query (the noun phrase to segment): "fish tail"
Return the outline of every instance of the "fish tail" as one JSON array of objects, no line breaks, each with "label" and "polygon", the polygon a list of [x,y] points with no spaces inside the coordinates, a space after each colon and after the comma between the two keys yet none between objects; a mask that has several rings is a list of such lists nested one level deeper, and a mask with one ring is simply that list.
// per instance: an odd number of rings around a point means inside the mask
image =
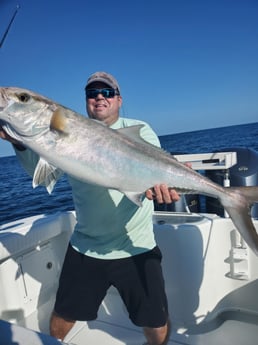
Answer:
[{"label": "fish tail", "polygon": [[252,221],[251,214],[251,208],[254,203],[258,202],[258,187],[231,187],[229,188],[225,188],[226,193],[220,200],[222,204],[226,211],[229,215],[237,229],[242,236],[248,246],[252,249],[254,253],[258,256],[258,236],[257,231]]}]

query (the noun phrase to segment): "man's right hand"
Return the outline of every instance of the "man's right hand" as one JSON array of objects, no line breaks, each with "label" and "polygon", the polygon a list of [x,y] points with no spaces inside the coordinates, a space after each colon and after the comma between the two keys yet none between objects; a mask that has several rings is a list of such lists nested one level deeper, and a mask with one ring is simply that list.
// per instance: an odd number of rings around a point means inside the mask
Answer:
[{"label": "man's right hand", "polygon": [[4,140],[6,140],[12,143],[13,143],[15,140],[17,144],[17,141],[10,137],[4,130],[0,125],[0,138]]},{"label": "man's right hand", "polygon": [[0,125],[0,138],[4,140],[8,141],[17,147],[17,149],[22,150],[26,149],[25,148],[19,141],[13,138],[5,132],[3,128]]}]

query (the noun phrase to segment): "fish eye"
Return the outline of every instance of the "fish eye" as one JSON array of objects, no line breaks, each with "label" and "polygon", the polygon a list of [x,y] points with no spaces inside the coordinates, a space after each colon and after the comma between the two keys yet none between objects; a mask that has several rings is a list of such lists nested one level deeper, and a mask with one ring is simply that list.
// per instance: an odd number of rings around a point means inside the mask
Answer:
[{"label": "fish eye", "polygon": [[18,95],[17,95],[19,100],[24,103],[28,102],[30,98],[30,95],[26,93],[22,93]]}]

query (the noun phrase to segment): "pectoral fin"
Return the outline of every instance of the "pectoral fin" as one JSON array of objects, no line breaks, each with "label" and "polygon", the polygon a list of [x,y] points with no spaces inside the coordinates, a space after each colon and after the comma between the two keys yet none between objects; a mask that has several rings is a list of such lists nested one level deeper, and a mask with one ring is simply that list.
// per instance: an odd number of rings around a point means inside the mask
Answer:
[{"label": "pectoral fin", "polygon": [[55,110],[51,118],[50,125],[50,129],[58,132],[64,134],[68,134],[67,121],[64,111],[60,108],[56,109],[58,110]]},{"label": "pectoral fin", "polygon": [[50,164],[42,158],[41,157],[35,169],[33,179],[33,188],[35,188],[39,185],[44,185],[49,193],[50,195],[58,179],[62,176],[63,172],[63,171],[57,168]]}]

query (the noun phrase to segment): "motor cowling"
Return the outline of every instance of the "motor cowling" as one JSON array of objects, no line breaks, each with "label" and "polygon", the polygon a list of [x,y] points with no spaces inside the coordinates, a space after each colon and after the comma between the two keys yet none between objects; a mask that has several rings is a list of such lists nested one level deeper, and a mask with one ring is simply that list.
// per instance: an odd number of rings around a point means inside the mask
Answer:
[{"label": "motor cowling", "polygon": [[[258,152],[252,149],[246,148],[227,148],[219,150],[222,152],[236,152],[237,156],[237,164],[230,168],[226,171],[214,170],[205,171],[205,175],[213,181],[223,186],[225,179],[229,178],[229,182],[231,187],[244,186],[258,186]],[[206,212],[211,213],[215,213],[221,216],[225,215],[224,214],[224,210],[218,200],[210,197],[206,197]],[[252,207],[251,214],[253,218],[258,218],[258,204],[256,204]]]}]

